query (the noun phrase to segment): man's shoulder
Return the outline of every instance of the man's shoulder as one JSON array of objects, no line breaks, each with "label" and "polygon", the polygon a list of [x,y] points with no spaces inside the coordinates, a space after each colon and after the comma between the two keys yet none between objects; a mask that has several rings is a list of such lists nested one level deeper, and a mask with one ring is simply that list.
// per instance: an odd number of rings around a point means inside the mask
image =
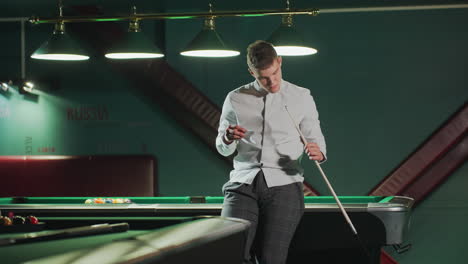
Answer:
[{"label": "man's shoulder", "polygon": [[287,92],[287,94],[294,96],[305,96],[310,95],[310,90],[307,88],[302,87],[284,80],[283,81],[285,84],[285,92]]},{"label": "man's shoulder", "polygon": [[238,97],[242,97],[243,99],[245,95],[246,96],[248,97],[254,95],[252,96],[258,97],[262,95],[262,93],[257,90],[255,86],[255,82],[250,82],[252,83],[248,83],[236,88],[228,93],[228,97],[233,98]]},{"label": "man's shoulder", "polygon": [[234,89],[228,92],[225,99],[225,103],[228,102],[232,103],[235,102],[242,102],[245,94],[247,94],[251,93],[252,89],[254,89],[252,84],[250,83],[248,83]]},{"label": "man's shoulder", "polygon": [[255,89],[254,84],[254,82],[250,82],[250,83],[245,84],[239,87],[238,87],[231,91],[231,93],[242,93],[246,91],[248,91],[254,89]]}]

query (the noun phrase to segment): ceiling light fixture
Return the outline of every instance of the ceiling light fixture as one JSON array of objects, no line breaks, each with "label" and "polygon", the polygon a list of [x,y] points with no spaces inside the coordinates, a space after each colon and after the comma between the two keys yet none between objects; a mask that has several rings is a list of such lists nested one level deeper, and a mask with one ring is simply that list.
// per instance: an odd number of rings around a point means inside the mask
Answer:
[{"label": "ceiling light fixture", "polygon": [[[77,61],[88,60],[89,56],[85,53],[83,49],[77,45],[73,39],[67,34],[65,32],[65,24],[63,20],[59,20],[56,24],[52,35],[50,39],[38,48],[30,57],[34,59],[48,60],[71,61]],[[62,16],[62,7],[60,3],[59,7],[60,19]]]},{"label": "ceiling light fixture", "polygon": [[[215,27],[214,16],[211,16],[205,19],[203,28],[188,45],[180,54],[185,56],[202,57],[229,57],[236,56],[240,54],[240,52],[229,48],[222,39],[220,35],[215,31]],[[209,4],[210,10],[210,14],[212,14],[212,3]]]},{"label": "ceiling light fixture", "polygon": [[[273,44],[279,56],[298,56],[311,55],[317,53],[317,49],[310,47],[306,46],[302,37],[293,27],[293,14],[282,15],[282,22],[280,26],[276,29],[267,41]],[[286,10],[290,11],[289,4],[289,0],[287,0],[287,8]]]},{"label": "ceiling light fixture", "polygon": [[133,17],[130,21],[129,28],[122,42],[119,43],[110,49],[104,56],[111,59],[136,59],[159,58],[164,57],[164,54],[153,44],[149,41],[141,31],[139,21],[136,17],[136,8],[134,5],[132,13]]}]

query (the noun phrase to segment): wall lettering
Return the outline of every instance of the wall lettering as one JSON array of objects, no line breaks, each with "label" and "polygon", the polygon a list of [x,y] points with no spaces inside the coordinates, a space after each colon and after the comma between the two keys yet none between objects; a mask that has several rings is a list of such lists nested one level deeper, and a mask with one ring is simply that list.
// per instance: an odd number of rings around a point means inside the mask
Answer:
[{"label": "wall lettering", "polygon": [[56,151],[55,147],[39,147],[37,150],[37,152],[42,153],[54,153]]},{"label": "wall lettering", "polygon": [[28,136],[26,137],[25,138],[24,144],[25,146],[25,155],[32,155],[33,153],[32,141],[32,137]]},{"label": "wall lettering", "polygon": [[79,107],[71,107],[67,108],[67,120],[72,121],[102,121],[109,120],[109,113],[106,106],[81,106]]}]

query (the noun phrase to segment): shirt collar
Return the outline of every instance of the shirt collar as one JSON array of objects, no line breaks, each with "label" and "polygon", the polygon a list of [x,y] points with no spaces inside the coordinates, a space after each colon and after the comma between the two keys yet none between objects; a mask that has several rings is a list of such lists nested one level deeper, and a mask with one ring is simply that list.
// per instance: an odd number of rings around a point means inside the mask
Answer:
[{"label": "shirt collar", "polygon": [[256,79],[253,81],[253,85],[256,91],[262,93],[267,92],[263,87],[262,88]]},{"label": "shirt collar", "polygon": [[[265,95],[270,94],[267,90],[260,86],[260,85],[256,79],[253,82],[253,86],[257,92],[262,93],[260,94]],[[284,80],[282,78],[280,86],[280,91],[279,89],[278,93],[281,93],[284,89],[286,85]]]}]

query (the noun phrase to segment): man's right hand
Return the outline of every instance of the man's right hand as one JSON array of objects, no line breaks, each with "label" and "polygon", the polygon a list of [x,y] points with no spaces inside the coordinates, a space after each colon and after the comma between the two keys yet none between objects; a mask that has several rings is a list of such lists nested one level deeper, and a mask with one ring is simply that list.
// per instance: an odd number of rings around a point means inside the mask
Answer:
[{"label": "man's right hand", "polygon": [[223,139],[225,144],[231,144],[234,140],[238,140],[245,137],[245,132],[246,134],[247,130],[240,126],[236,125],[230,125],[226,130],[225,136]]}]

